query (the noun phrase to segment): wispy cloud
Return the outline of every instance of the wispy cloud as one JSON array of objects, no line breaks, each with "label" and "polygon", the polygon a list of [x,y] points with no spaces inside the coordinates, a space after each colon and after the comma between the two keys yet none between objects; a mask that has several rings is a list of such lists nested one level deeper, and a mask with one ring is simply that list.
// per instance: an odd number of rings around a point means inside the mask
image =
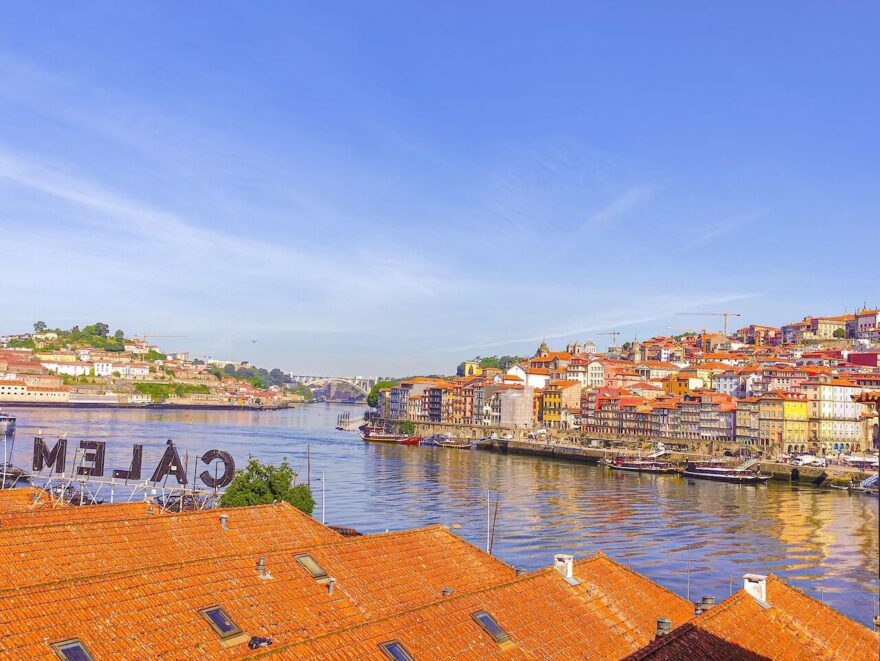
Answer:
[{"label": "wispy cloud", "polygon": [[600,229],[605,229],[621,221],[632,211],[654,195],[655,189],[652,185],[638,185],[629,187],[593,214],[578,228],[581,233],[591,232]]},{"label": "wispy cloud", "polygon": [[686,251],[710,242],[722,236],[740,229],[764,218],[768,215],[770,209],[761,209],[739,215],[733,218],[725,220],[716,224],[704,226],[697,228],[682,245],[682,249]]},{"label": "wispy cloud", "polygon": [[717,296],[704,295],[644,296],[637,300],[630,300],[630,312],[636,315],[622,313],[617,316],[604,316],[596,315],[588,319],[573,319],[560,326],[557,322],[549,332],[532,334],[528,336],[502,339],[460,346],[443,348],[440,352],[451,353],[480,349],[510,347],[529,342],[536,342],[543,339],[580,338],[590,333],[615,330],[658,321],[671,317],[682,305],[705,306],[757,298],[760,294],[755,292],[736,292]]}]

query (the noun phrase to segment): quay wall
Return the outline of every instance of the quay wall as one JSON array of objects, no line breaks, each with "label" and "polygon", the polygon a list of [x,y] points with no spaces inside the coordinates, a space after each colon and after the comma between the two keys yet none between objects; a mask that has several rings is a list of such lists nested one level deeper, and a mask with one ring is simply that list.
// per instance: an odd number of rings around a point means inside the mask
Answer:
[{"label": "quay wall", "polygon": [[[433,422],[414,422],[417,435],[448,434],[455,437],[472,439],[485,438],[494,433],[498,436],[508,434],[514,437],[510,440],[496,440],[479,445],[481,450],[575,461],[597,465],[603,458],[622,454],[635,455],[643,444],[639,439],[611,438],[597,435],[593,437],[581,436],[581,443],[557,439],[539,440],[528,439],[529,430],[516,430],[502,427],[465,425]],[[773,480],[795,482],[814,485],[849,484],[851,479],[862,480],[870,474],[844,466],[815,467],[811,466],[794,466],[790,464],[760,460],[759,465],[762,473],[770,475]],[[739,444],[695,439],[654,439],[677,445],[687,444],[689,452],[670,452],[669,461],[682,464],[687,461],[722,455],[726,451],[734,452],[740,448]],[[626,446],[612,448],[590,447],[591,441],[621,443]],[[400,421],[384,421],[394,427]],[[738,460],[730,458],[731,466],[736,465]]]}]

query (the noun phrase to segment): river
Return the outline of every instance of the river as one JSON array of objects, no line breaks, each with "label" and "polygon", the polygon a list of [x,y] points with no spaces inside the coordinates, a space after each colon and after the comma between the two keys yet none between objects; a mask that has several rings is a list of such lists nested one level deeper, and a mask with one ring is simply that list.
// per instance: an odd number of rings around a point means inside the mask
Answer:
[{"label": "river", "polygon": [[144,472],[149,476],[169,438],[193,455],[215,447],[229,451],[240,468],[250,455],[275,464],[286,456],[303,481],[307,476],[307,446],[311,457],[311,480],[316,503],[315,518],[368,533],[442,523],[476,546],[487,547],[487,491],[495,520],[493,554],[525,570],[550,565],[554,553],[564,552],[582,556],[600,551],[693,601],[707,594],[721,600],[740,587],[742,573],[772,573],[868,626],[880,595],[878,572],[878,498],[773,482],[761,487],[731,485],[666,476],[620,474],[601,467],[562,461],[487,452],[364,444],[356,434],[334,430],[337,414],[348,409],[354,419],[362,410],[331,404],[315,404],[276,412],[33,408],[5,408],[19,419],[14,464],[29,468],[33,436],[40,429],[50,444],[62,433],[70,438],[69,462],[76,442],[85,439],[107,441],[106,469],[128,468],[132,443],[144,443]]}]

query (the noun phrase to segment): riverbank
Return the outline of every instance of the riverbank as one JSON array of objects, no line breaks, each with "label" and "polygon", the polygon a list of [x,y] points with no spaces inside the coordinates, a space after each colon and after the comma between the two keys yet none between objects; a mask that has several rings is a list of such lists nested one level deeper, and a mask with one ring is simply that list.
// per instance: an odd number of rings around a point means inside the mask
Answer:
[{"label": "riverbank", "polygon": [[188,404],[156,402],[147,404],[135,403],[85,402],[36,402],[4,401],[0,400],[0,407],[15,408],[82,409],[177,410],[228,411],[276,411],[298,406],[294,403],[276,406],[223,404]]},{"label": "riverbank", "polygon": [[[561,441],[494,440],[477,446],[482,450],[574,461],[596,465],[606,458],[623,455],[636,457],[643,453],[628,449],[613,449],[586,447],[582,445]],[[758,465],[762,473],[770,475],[771,479],[805,483],[816,486],[847,485],[854,479],[858,481],[866,479],[871,474],[848,466],[832,466],[824,467],[800,466],[777,462],[761,461]],[[674,463],[683,464],[688,461],[705,459],[705,456],[692,453],[671,452],[665,458]],[[726,458],[732,466],[739,462],[731,458]]]}]

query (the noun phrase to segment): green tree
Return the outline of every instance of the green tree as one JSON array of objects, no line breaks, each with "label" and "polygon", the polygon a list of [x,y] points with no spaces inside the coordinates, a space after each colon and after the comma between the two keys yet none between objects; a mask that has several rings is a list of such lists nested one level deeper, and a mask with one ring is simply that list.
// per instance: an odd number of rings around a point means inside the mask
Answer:
[{"label": "green tree", "polygon": [[46,326],[45,322],[42,321],[38,321],[33,324],[34,330],[35,332],[40,333],[46,330]]},{"label": "green tree", "polygon": [[115,339],[117,343],[123,343],[125,338],[124,331],[120,329],[119,329],[115,332],[114,336],[114,340]]},{"label": "green tree", "polygon": [[838,328],[834,330],[833,335],[834,338],[843,339],[847,336],[846,335],[844,328]]},{"label": "green tree", "polygon": [[406,436],[414,436],[416,430],[414,422],[410,421],[405,421],[400,424],[399,429],[400,433]]},{"label": "green tree", "polygon": [[105,338],[109,335],[109,326],[105,323],[99,322],[94,325],[94,334],[100,337]]},{"label": "green tree", "polygon": [[375,409],[378,405],[378,394],[379,390],[392,387],[395,385],[393,381],[383,380],[376,383],[371,389],[367,396],[367,405]]},{"label": "green tree", "polygon": [[294,486],[296,475],[285,457],[280,466],[264,464],[256,459],[250,458],[246,468],[237,472],[221,498],[220,505],[226,507],[248,506],[271,503],[277,501],[286,501],[307,514],[312,514],[315,503],[307,483]]},{"label": "green tree", "polygon": [[479,365],[482,368],[488,368],[501,369],[501,365],[500,360],[497,356],[492,356],[481,359]]}]

